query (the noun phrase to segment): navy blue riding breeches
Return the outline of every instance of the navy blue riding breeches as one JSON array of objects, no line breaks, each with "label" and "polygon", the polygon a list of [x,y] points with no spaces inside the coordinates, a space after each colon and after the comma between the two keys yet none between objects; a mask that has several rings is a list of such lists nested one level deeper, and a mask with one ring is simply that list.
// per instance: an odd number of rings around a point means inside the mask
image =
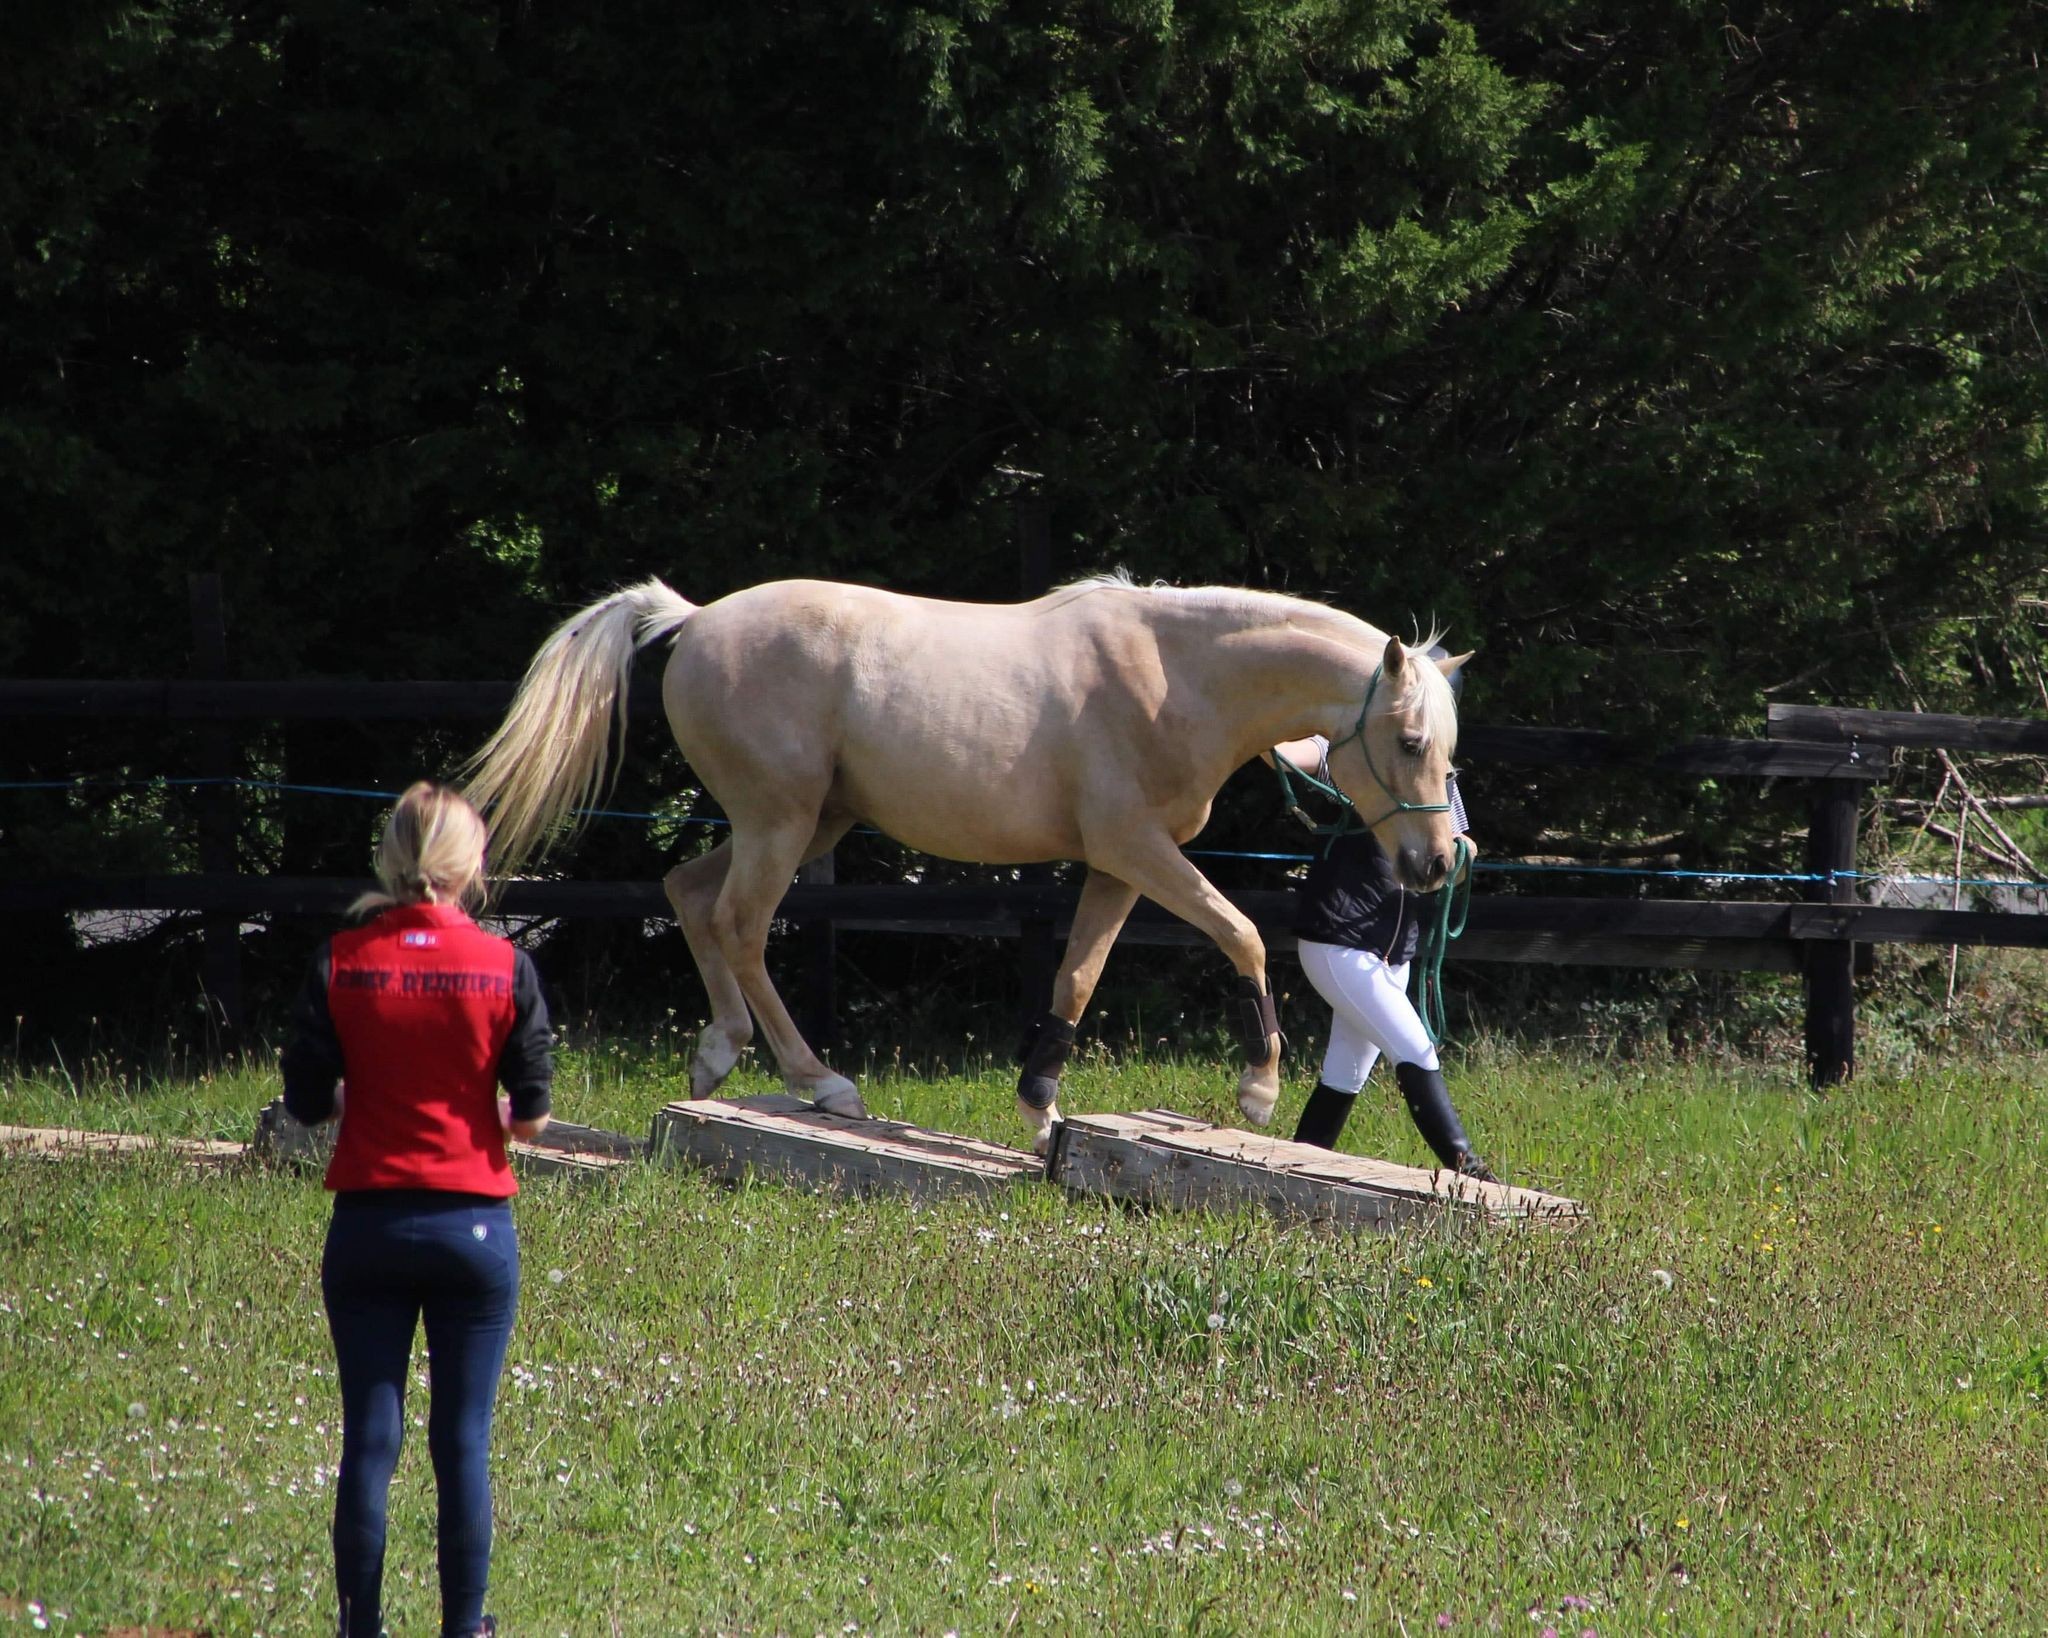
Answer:
[{"label": "navy blue riding breeches", "polygon": [[322,1285],[338,1366],[344,1433],[332,1531],[342,1632],[348,1638],[379,1634],[388,1490],[402,1444],[408,1367],[415,1329],[424,1317],[430,1378],[428,1440],[438,1497],[438,1555],[444,1635],[470,1635],[480,1624],[493,1542],[488,1457],[495,1397],[516,1309],[520,1262],[509,1201],[440,1191],[376,1190],[338,1194],[322,1263]]}]

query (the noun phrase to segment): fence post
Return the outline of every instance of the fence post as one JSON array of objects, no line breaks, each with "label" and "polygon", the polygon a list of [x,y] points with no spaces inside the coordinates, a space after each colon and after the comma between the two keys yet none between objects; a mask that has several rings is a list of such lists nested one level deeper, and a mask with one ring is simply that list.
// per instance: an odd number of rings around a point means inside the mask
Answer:
[{"label": "fence post", "polygon": [[[828,912],[803,923],[798,933],[803,977],[804,1011],[803,1031],[812,1048],[822,1054],[837,1045],[836,989],[836,928]],[[802,885],[831,885],[836,879],[835,855],[831,851],[801,866],[796,879]]]},{"label": "fence post", "polygon": [[[1853,1075],[1855,1014],[1854,979],[1855,945],[1849,940],[1809,940],[1804,948],[1805,1052],[1810,1083],[1816,1090],[1844,1082]],[[1811,810],[1806,869],[1816,875],[1836,873],[1832,879],[1807,884],[1807,899],[1825,903],[1854,903],[1855,887],[1851,875],[1855,868],[1860,805],[1857,785],[1849,781],[1817,780]]]},{"label": "fence post", "polygon": [[[227,782],[238,774],[234,733],[223,720],[204,721],[197,731],[198,774],[209,782],[195,793],[200,869],[207,876],[230,876],[236,872],[235,798]],[[218,1028],[223,1049],[238,1047],[246,1017],[238,911],[219,910],[203,912],[202,986],[209,1005],[209,1022]],[[187,575],[193,647],[192,672],[196,680],[217,681],[226,679],[227,663],[224,601],[221,575],[209,572]]]}]

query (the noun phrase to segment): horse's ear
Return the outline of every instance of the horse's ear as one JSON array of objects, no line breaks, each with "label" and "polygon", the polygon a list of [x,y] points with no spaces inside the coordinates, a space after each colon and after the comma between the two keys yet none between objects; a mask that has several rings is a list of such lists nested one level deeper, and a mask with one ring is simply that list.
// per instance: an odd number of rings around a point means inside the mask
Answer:
[{"label": "horse's ear", "polygon": [[1468,651],[1464,654],[1436,658],[1435,663],[1440,672],[1448,679],[1473,657],[1476,651]]},{"label": "horse's ear", "polygon": [[1388,681],[1392,681],[1401,675],[1408,651],[1397,637],[1390,636],[1385,646],[1381,663],[1384,675]]}]

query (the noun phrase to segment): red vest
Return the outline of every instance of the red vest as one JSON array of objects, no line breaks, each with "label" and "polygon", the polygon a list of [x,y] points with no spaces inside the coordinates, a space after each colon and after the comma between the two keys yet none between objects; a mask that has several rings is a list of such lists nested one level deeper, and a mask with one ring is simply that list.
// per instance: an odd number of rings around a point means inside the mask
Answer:
[{"label": "red vest", "polygon": [[333,937],[327,1000],[345,1064],[343,1115],[325,1185],[332,1191],[415,1187],[505,1197],[516,1192],[497,1106],[497,1069],[514,1020],[514,948],[507,940],[482,932],[458,906],[421,904],[393,907],[365,926]]}]

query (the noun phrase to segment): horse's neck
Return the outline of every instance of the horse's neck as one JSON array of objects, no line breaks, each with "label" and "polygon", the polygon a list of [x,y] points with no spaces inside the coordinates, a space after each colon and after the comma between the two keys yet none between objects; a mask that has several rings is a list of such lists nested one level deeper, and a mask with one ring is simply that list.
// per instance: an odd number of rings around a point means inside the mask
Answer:
[{"label": "horse's neck", "polygon": [[1216,724],[1229,736],[1231,753],[1243,760],[1275,744],[1317,733],[1336,739],[1352,729],[1386,642],[1385,634],[1353,618],[1308,605],[1309,614],[1288,613],[1286,620],[1219,631],[1198,655],[1217,708]]},{"label": "horse's neck", "polygon": [[[1089,620],[1104,619],[1112,630],[1134,623],[1149,628],[1169,673],[1204,703],[1181,719],[1221,767],[1233,767],[1275,744],[1320,732],[1335,740],[1354,728],[1388,635],[1349,614],[1311,602],[1234,588],[1160,589],[1086,583],[1053,594],[1054,603]],[[1114,595],[1099,604],[1090,594],[1106,592]]]}]

